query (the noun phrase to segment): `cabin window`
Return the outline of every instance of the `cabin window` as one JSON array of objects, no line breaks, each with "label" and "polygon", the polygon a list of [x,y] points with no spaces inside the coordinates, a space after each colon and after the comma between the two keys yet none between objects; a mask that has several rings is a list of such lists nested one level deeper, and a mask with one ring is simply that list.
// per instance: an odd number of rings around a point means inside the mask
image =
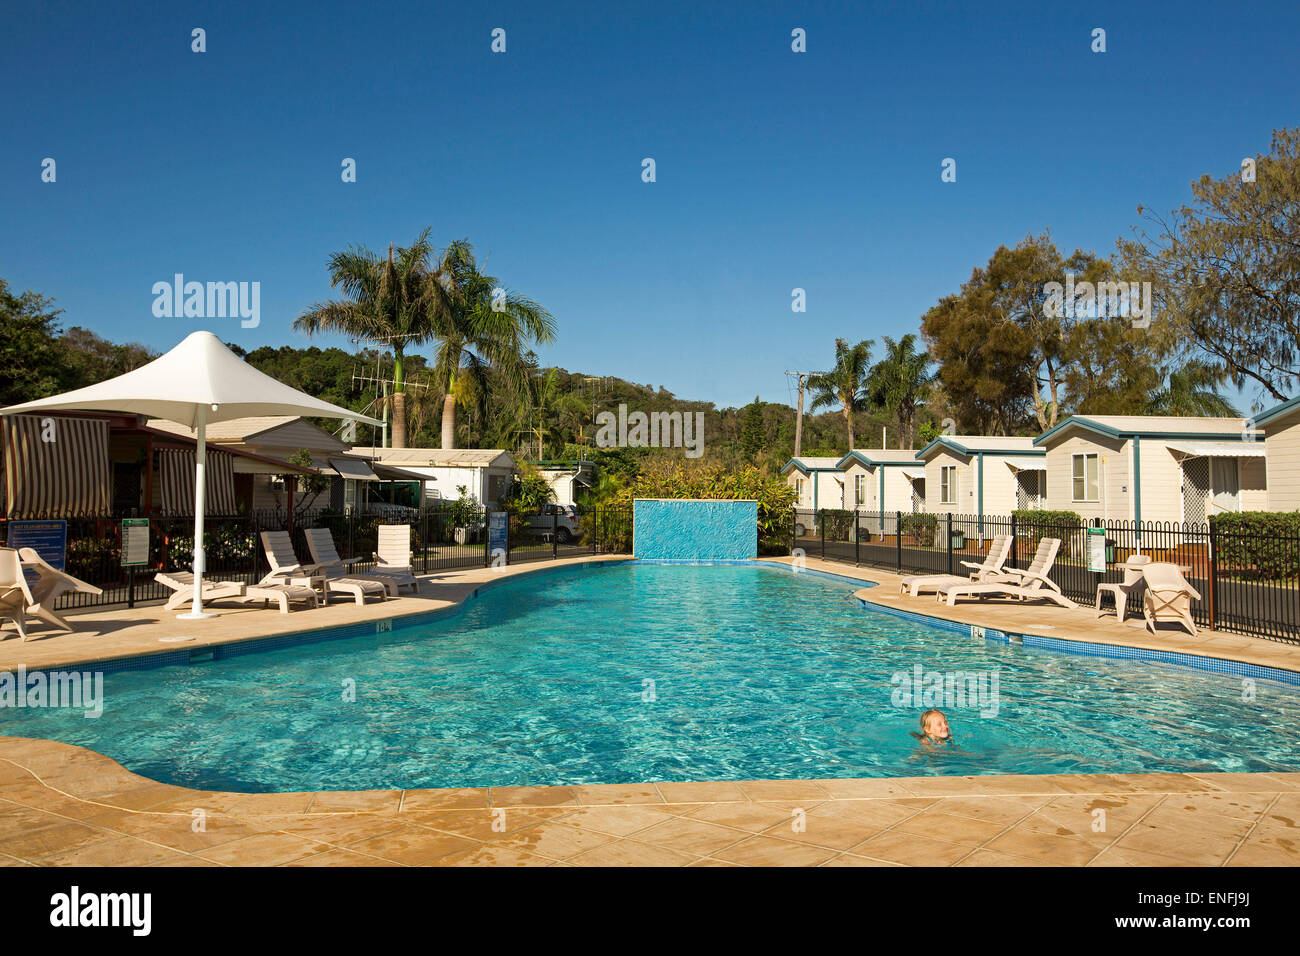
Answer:
[{"label": "cabin window", "polygon": [[940,500],[942,504],[956,504],[957,483],[956,466],[942,466],[940,470],[941,474],[940,490],[941,494]]},{"label": "cabin window", "polygon": [[1076,454],[1072,456],[1072,464],[1073,500],[1077,502],[1095,502],[1099,500],[1099,456],[1095,452],[1085,454]]},{"label": "cabin window", "polygon": [[859,474],[854,478],[855,498],[855,505],[861,508],[865,503],[865,475]]}]

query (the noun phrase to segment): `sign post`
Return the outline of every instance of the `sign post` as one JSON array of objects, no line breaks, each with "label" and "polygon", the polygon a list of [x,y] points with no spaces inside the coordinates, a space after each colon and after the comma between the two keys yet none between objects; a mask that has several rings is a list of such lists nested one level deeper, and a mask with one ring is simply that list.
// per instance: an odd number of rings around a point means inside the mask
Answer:
[{"label": "sign post", "polygon": [[1087,571],[1097,573],[1105,573],[1107,567],[1106,560],[1106,528],[1087,528]]},{"label": "sign post", "polygon": [[508,564],[508,525],[509,513],[504,511],[489,512],[488,533],[489,562],[494,566],[498,555],[501,555],[501,564]]},{"label": "sign post", "polygon": [[[66,571],[67,541],[67,520],[17,520],[9,522],[7,546],[14,549],[32,548],[44,562],[59,571]],[[26,571],[30,585],[36,580],[34,572]]]},{"label": "sign post", "polygon": [[121,565],[128,570],[128,607],[134,608],[134,580],[135,568],[147,565],[150,549],[149,518],[128,518],[121,521],[120,539],[121,543]]}]

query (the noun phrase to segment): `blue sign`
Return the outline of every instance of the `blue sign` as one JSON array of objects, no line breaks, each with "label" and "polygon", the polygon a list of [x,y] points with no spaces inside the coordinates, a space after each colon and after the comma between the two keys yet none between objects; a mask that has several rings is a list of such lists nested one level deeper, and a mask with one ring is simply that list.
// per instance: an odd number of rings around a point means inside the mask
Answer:
[{"label": "blue sign", "polygon": [[508,512],[490,512],[489,517],[488,538],[489,554],[494,557],[498,554],[505,554],[508,549]]},{"label": "blue sign", "polygon": [[24,548],[32,548],[49,565],[60,571],[66,570],[67,533],[67,520],[17,520],[9,522],[8,531],[8,546],[13,549]]}]

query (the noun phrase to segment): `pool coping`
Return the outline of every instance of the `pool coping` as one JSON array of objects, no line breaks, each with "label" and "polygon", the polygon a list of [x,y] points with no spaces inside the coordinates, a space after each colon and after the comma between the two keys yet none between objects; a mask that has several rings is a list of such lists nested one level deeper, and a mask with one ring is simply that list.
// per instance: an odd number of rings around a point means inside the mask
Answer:
[{"label": "pool coping", "polygon": [[0,865],[193,866],[612,865],[887,866],[896,865],[1293,866],[1300,862],[1296,818],[1300,816],[1300,773],[1199,773],[1010,775],[768,780],[253,794],[198,790],[157,783],[92,750],[44,739],[0,737]]}]

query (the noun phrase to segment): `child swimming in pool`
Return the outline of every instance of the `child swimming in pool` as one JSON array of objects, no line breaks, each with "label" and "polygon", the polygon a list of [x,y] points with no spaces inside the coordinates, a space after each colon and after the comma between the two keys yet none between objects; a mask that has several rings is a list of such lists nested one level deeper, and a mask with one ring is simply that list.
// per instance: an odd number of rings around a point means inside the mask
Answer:
[{"label": "child swimming in pool", "polygon": [[921,733],[912,733],[925,747],[933,749],[938,746],[945,746],[953,743],[953,739],[947,719],[943,712],[937,709],[931,709],[924,712],[920,719]]}]

